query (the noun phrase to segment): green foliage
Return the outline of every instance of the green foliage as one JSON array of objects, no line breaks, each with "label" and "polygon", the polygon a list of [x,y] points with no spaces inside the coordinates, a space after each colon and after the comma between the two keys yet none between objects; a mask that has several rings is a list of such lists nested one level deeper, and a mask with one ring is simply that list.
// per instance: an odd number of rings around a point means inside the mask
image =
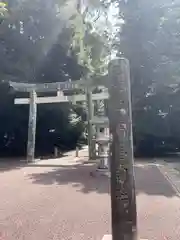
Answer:
[{"label": "green foliage", "polygon": [[[28,117],[28,106],[20,106],[14,105],[14,98],[23,95],[9,90],[6,81],[11,80],[26,82],[53,82],[64,81],[69,79],[74,80],[80,79],[83,73],[83,69],[72,56],[68,56],[68,51],[71,40],[71,28],[65,28],[67,22],[73,11],[68,11],[69,7],[64,5],[64,1],[44,2],[43,0],[33,1],[14,1],[9,0],[8,4],[10,11],[8,18],[4,20],[0,33],[0,56],[1,60],[0,71],[0,96],[1,100],[0,105],[0,110],[1,122],[0,131],[1,155],[22,155],[26,152]],[[77,143],[82,134],[84,127],[81,118],[81,112],[76,112],[71,105],[55,104],[48,105],[38,106],[37,129],[37,154],[46,154],[52,152],[54,145],[58,145],[62,149],[66,149],[73,148]],[[63,11],[60,15],[59,11],[56,7],[57,2]],[[23,96],[28,97],[28,95]]]},{"label": "green foliage", "polygon": [[[175,147],[172,147],[173,151],[179,146],[179,129],[178,124],[174,125],[175,121],[174,117],[180,120],[179,95],[179,76],[180,64],[179,57],[180,51],[179,29],[180,25],[179,16],[179,5],[168,0],[164,1],[159,0],[152,4],[152,1],[145,1],[139,0],[135,1],[119,2],[119,12],[125,23],[122,28],[118,33],[115,43],[117,50],[121,55],[125,55],[130,61],[131,71],[131,75],[133,111],[133,121],[136,144],[142,152],[141,146],[145,143],[146,147],[144,152],[147,154],[155,152],[154,146],[159,146],[163,152],[170,149],[163,146],[169,145],[169,139]],[[172,130],[176,127],[176,131]],[[150,151],[146,151],[149,147]]]},{"label": "green foliage", "polygon": [[6,17],[7,19],[8,13],[7,4],[3,2],[0,2],[0,23],[2,23],[2,22]]},{"label": "green foliage", "polygon": [[[180,26],[179,11],[179,6],[169,0],[158,0],[153,3],[149,0],[107,1],[101,0],[97,1],[93,0],[86,1],[86,5],[80,5],[73,1],[56,0],[52,1],[36,0],[29,1],[19,0],[7,0],[5,4],[0,1],[0,17],[1,21],[0,38],[0,113],[1,121],[0,132],[1,154],[20,154],[25,153],[26,147],[28,116],[28,106],[14,106],[13,101],[16,93],[11,93],[4,82],[10,80],[32,82],[53,82],[69,80],[89,79],[90,77],[95,81],[102,80],[107,71],[107,66],[113,54],[124,55],[130,60],[132,93],[133,119],[134,136],[136,148],[139,152],[149,154],[155,152],[158,148],[164,151],[172,147],[173,151],[180,146],[180,130],[179,126],[180,116],[180,84],[179,80],[180,70],[180,45],[179,30]],[[41,153],[46,149],[49,153],[55,144],[67,147],[74,147],[85,127],[83,123],[86,117],[86,113],[82,106],[63,105],[39,106],[38,112],[37,145],[37,153]]]},{"label": "green foliage", "polygon": [[[91,8],[91,4],[90,7],[82,6],[77,7],[77,11],[71,20],[72,21],[73,35],[70,53],[76,56],[79,64],[83,66],[87,70],[87,74],[93,78],[99,75],[105,75],[107,71],[107,66],[110,59],[110,43],[107,39],[106,35],[106,31],[100,31],[100,27],[101,28],[105,27],[101,24],[99,27],[98,22],[100,12],[94,11],[94,8]],[[103,23],[106,24],[107,20],[104,20]],[[98,5],[101,6],[103,5]]]}]

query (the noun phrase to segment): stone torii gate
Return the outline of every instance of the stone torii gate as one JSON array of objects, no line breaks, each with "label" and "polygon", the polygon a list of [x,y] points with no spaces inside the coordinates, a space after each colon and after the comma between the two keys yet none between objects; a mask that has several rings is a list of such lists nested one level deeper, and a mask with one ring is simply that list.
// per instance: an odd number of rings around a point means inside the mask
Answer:
[{"label": "stone torii gate", "polygon": [[[102,91],[104,92],[94,94],[90,91],[88,91],[91,96],[91,102],[87,101],[87,95],[83,94],[80,94],[68,96],[64,96],[63,91],[67,90],[78,89],[83,88],[87,90],[86,82],[80,80],[75,82],[62,82],[52,83],[36,84],[22,83],[10,82],[10,86],[15,90],[21,92],[28,92],[30,96],[29,98],[16,98],[14,102],[16,104],[29,104],[29,121],[28,132],[27,155],[27,161],[30,162],[34,161],[35,146],[36,128],[37,105],[38,104],[54,103],[69,102],[87,102],[88,108],[89,112],[91,109],[91,114],[88,114],[88,130],[90,131],[92,125],[91,121],[93,117],[93,112],[92,108],[93,104],[92,101],[97,101],[103,99],[108,99],[109,95],[107,91]],[[37,92],[54,92],[57,91],[57,96],[47,97],[37,97]],[[89,142],[90,144],[89,148],[90,152],[93,150],[91,144],[92,142],[90,138]],[[89,132],[89,135],[92,139],[92,133],[93,132]]]},{"label": "stone torii gate", "polygon": [[[57,84],[51,84],[50,86],[45,84],[34,84],[22,83],[10,82],[10,86],[15,90],[21,92],[28,92],[29,94],[29,98],[18,98],[14,100],[15,105],[16,104],[29,104],[29,117],[28,132],[27,153],[27,161],[30,162],[34,161],[35,146],[36,130],[36,126],[37,108],[37,104],[54,103],[63,102],[67,102],[68,100],[66,96],[64,96],[62,91],[58,91],[57,90],[58,88]],[[46,91],[51,92],[57,91],[57,93],[57,96],[53,97],[37,97],[37,92],[48,92]]]},{"label": "stone torii gate", "polygon": [[56,103],[64,102],[68,102],[68,100],[66,96],[65,97],[62,91],[57,91],[57,96],[53,97],[37,97],[37,93],[35,90],[31,90],[33,91],[30,91],[30,97],[28,98],[16,98],[14,102],[16,104],[29,104],[29,116],[28,133],[27,152],[27,162],[31,162],[34,161],[35,147],[36,129],[37,108],[37,104]]}]

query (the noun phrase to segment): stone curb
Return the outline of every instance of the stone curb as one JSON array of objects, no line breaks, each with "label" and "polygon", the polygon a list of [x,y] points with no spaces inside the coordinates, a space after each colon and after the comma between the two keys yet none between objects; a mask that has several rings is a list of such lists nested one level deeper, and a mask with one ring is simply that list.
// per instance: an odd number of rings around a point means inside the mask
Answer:
[{"label": "stone curb", "polygon": [[159,166],[158,167],[158,168],[163,175],[167,180],[175,191],[180,198],[180,173],[179,171],[175,169],[173,165],[169,163],[167,163],[164,161],[163,160],[163,164]]}]

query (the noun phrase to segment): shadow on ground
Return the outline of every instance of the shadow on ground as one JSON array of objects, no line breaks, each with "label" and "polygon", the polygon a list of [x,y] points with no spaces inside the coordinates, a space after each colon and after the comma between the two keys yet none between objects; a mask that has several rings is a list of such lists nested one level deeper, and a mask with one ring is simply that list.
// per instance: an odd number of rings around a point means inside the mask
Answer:
[{"label": "shadow on ground", "polygon": [[[19,160],[19,158],[17,159],[0,159],[0,172],[5,172],[7,171],[16,170],[20,169],[24,167],[39,167],[38,161],[37,163],[29,163],[25,160],[21,158]],[[46,162],[48,163],[43,166],[50,167],[60,167],[60,165],[58,164],[50,164],[51,160],[56,161],[56,158],[51,158],[46,157],[42,158],[38,158],[40,159],[39,161],[40,163],[42,159],[44,161],[48,161]],[[57,158],[57,163],[59,159],[64,157],[68,157],[68,154],[63,154],[62,156]]]},{"label": "shadow on ground", "polygon": [[13,170],[17,170],[23,167],[27,166],[27,163],[19,161],[19,160],[15,161],[0,161],[0,172],[4,172]]},{"label": "shadow on ground", "polygon": [[135,167],[135,171],[136,187],[137,194],[144,193],[148,195],[162,195],[160,196],[170,197],[177,196],[177,194],[169,182],[155,165],[144,165],[144,167]]},{"label": "shadow on ground", "polygon": [[84,193],[96,192],[101,193],[110,193],[110,188],[109,179],[105,176],[97,176],[95,173],[95,167],[93,166],[81,165],[75,166],[61,166],[60,168],[52,169],[54,170],[48,172],[36,173],[29,175],[29,177],[32,181],[33,183],[46,185],[57,184],[61,185],[72,184],[73,187],[77,188],[77,191],[80,191]]},{"label": "shadow on ground", "polygon": [[[77,191],[82,191],[83,193],[87,193],[95,191],[101,194],[110,193],[110,180],[108,177],[95,174],[95,168],[91,166],[80,165],[80,166],[67,166],[56,168],[51,171],[47,172],[35,173],[28,175],[28,176],[34,184],[46,185],[57,184],[62,185],[71,184],[79,190]],[[177,195],[170,184],[167,180],[162,174],[156,166],[148,165],[143,166],[145,167],[135,167],[136,192],[137,194],[158,195],[168,197],[172,197]]]}]

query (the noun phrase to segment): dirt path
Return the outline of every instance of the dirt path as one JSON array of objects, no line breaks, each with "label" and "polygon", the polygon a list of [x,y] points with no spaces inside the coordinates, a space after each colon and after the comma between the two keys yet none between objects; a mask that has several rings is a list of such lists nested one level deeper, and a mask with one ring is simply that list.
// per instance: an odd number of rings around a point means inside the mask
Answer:
[{"label": "dirt path", "polygon": [[[104,234],[109,234],[111,229],[110,222],[110,208],[109,185],[107,177],[94,177],[90,176],[91,166],[84,166],[80,165],[74,166],[59,166],[48,164],[44,164],[18,168],[4,171],[0,171],[0,230],[3,240],[76,240],[101,240]],[[172,187],[156,166],[150,165],[144,166],[136,166],[136,175],[139,230],[141,237],[153,240],[167,239],[175,240],[180,239],[180,201]]]}]

